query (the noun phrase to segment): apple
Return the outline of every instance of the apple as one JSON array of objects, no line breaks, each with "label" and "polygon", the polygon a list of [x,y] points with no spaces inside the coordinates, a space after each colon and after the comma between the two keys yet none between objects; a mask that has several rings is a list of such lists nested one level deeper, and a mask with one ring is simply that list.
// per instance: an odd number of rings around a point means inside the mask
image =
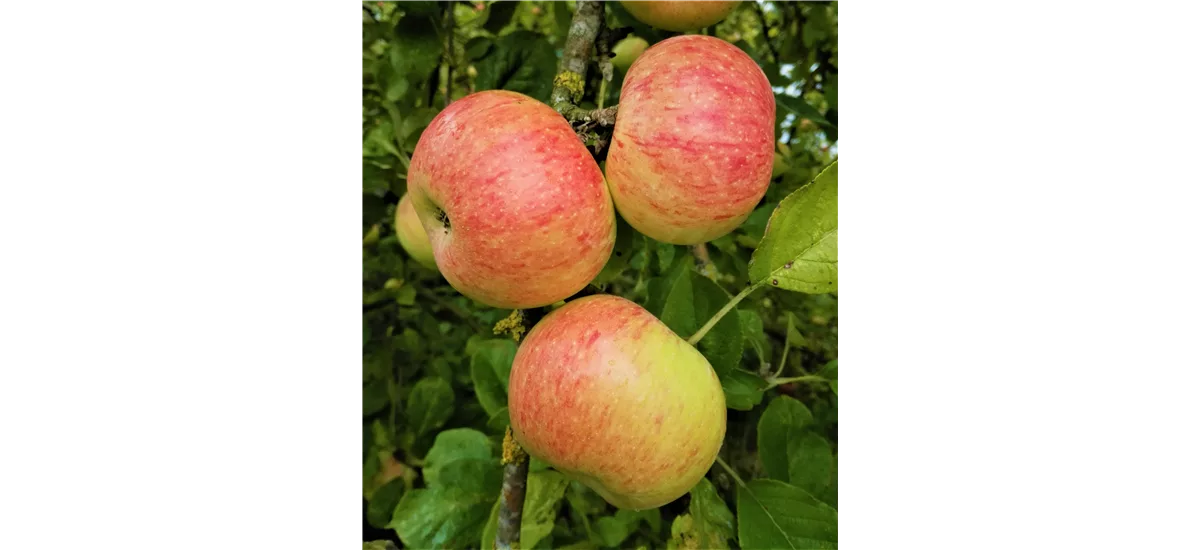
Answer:
[{"label": "apple", "polygon": [[601,170],[564,118],[548,106],[520,93],[494,90],[474,93],[452,103],[437,115],[421,135],[412,156],[408,174],[409,196],[430,240],[437,267],[450,285],[466,296],[492,307],[521,309],[544,306],[567,298],[584,288],[606,265],[615,243],[616,228],[614,208]]},{"label": "apple", "polygon": [[641,306],[615,295],[595,295],[571,301],[548,314],[532,329],[521,344],[513,362],[508,391],[510,421],[515,438],[527,452],[591,488],[617,508],[641,510],[661,506],[688,492],[710,469],[722,444],[726,427],[726,403],[718,377],[704,356]]},{"label": "apple", "polygon": [[437,270],[430,241],[418,217],[407,192],[401,199],[397,206],[395,214],[395,225],[398,238],[403,249],[415,260],[420,264],[431,269]]},{"label": "apple", "polygon": [[746,219],[764,195],[769,185],[774,162],[775,98],[765,74],[746,53],[719,38],[689,34],[659,42],[645,51],[627,72],[623,85],[605,172],[616,208],[628,223],[644,235],[666,243],[688,245],[710,241],[729,233]]},{"label": "apple", "polygon": [[661,29],[678,32],[701,29],[715,24],[725,19],[738,5],[740,1],[638,1],[622,0],[621,4],[633,17],[645,24]]},{"label": "apple", "polygon": [[626,70],[631,66],[635,59],[643,53],[649,45],[645,39],[637,36],[629,36],[614,45],[612,51],[615,55],[611,60],[612,65],[622,71]]}]

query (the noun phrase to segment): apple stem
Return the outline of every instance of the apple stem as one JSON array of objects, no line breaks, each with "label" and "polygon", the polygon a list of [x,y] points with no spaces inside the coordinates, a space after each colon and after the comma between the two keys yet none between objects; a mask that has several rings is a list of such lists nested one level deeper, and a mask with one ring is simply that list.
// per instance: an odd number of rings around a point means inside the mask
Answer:
[{"label": "apple stem", "polygon": [[693,335],[688,339],[688,343],[694,346],[730,311],[741,301],[764,283],[765,281],[760,282],[749,286],[733,298]]},{"label": "apple stem", "polygon": [[785,378],[772,378],[769,382],[768,389],[781,385],[793,382],[798,382],[802,381],[811,382],[827,382],[826,378],[814,375],[806,375],[802,376]]},{"label": "apple stem", "polygon": [[529,463],[528,454],[522,449],[513,436],[511,427],[508,427],[504,438],[502,460],[504,468],[500,510],[498,516],[497,529],[494,547],[498,550],[512,550],[518,544],[520,536],[523,506],[525,500]]},{"label": "apple stem", "polygon": [[744,488],[748,488],[746,484],[736,472],[718,455],[716,458],[716,462],[722,466],[733,478],[738,485]]}]

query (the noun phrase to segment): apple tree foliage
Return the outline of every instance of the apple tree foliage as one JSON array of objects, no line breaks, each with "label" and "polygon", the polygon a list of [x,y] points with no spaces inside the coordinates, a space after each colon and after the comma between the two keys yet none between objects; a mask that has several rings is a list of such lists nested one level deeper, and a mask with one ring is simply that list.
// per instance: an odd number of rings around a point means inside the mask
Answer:
[{"label": "apple tree foliage", "polygon": [[[837,539],[837,3],[743,2],[728,19],[701,32],[733,42],[759,63],[776,91],[778,144],[772,183],[760,204],[740,228],[699,248],[666,244],[644,237],[618,218],[618,241],[610,261],[590,287],[639,302],[685,339],[707,328],[696,344],[718,373],[728,401],[728,429],[719,462],[689,494],[656,510],[615,510],[589,489],[533,459],[530,469],[519,544],[524,548],[835,548]],[[512,312],[482,306],[457,293],[437,273],[409,260],[398,244],[393,221],[413,149],[423,129],[448,102],[479,90],[507,88],[547,102],[573,11],[573,2],[363,2],[363,440],[364,548],[492,548],[501,486],[500,443],[508,423],[506,385],[517,343],[492,329]],[[623,72],[606,83],[593,63],[581,108],[618,104]],[[628,30],[653,44],[676,34],[651,28],[633,19],[616,1],[605,3],[607,27]]]}]

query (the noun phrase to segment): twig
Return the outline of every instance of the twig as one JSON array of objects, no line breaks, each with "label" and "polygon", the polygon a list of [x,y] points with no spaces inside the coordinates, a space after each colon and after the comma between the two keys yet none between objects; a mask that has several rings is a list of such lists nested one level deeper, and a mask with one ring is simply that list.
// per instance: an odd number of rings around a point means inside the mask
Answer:
[{"label": "twig", "polygon": [[424,288],[418,287],[418,294],[426,297],[432,300],[437,304],[454,314],[466,322],[474,332],[480,332],[485,328],[467,311],[463,310],[456,305],[448,301],[434,293]]},{"label": "twig", "polygon": [[688,343],[694,346],[730,311],[739,303],[751,293],[756,290],[765,283],[765,280],[756,284],[749,286],[737,295],[735,296],[704,325],[692,336],[688,339]]},{"label": "twig", "polygon": [[758,2],[751,2],[755,7],[760,24],[763,38],[772,56],[773,61],[778,64],[779,62],[779,55],[771,40],[769,33],[769,28],[766,19],[765,12],[762,7]]},{"label": "twig", "polygon": [[615,55],[612,51],[615,43],[623,39],[633,32],[631,28],[625,27],[614,29],[608,28],[601,13],[600,24],[596,42],[597,59],[604,81],[608,82],[612,80],[613,76],[611,60]]},{"label": "twig", "polygon": [[501,502],[498,518],[496,537],[494,547],[498,550],[512,550],[519,541],[521,523],[529,465],[529,457],[512,436],[512,427],[508,427],[504,439],[502,461],[504,468]]},{"label": "twig", "polygon": [[744,488],[748,488],[746,484],[736,472],[718,455],[715,461],[722,466],[733,478],[738,485]]},{"label": "twig", "polygon": [[712,263],[711,258],[705,243],[700,243],[693,246],[692,249],[693,254],[700,263],[702,269],[706,266]]},{"label": "twig", "polygon": [[805,382],[828,383],[828,380],[820,376],[812,375],[801,376],[786,378],[774,378],[769,381],[768,389],[781,385],[794,382]]},{"label": "twig", "polygon": [[451,100],[453,81],[454,66],[453,61],[453,38],[455,26],[455,4],[451,2],[444,5],[445,13],[444,22],[446,37],[446,41],[444,57],[447,70],[446,87],[444,94],[444,99],[445,105],[449,105]]}]

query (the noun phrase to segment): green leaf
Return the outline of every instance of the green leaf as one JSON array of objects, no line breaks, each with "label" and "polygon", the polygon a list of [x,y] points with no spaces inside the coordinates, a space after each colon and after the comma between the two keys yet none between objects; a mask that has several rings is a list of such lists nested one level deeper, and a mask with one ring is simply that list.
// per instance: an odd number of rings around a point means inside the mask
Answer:
[{"label": "green leaf", "polygon": [[765,235],[752,257],[749,268],[750,280],[790,290],[816,294],[837,291],[837,160],[810,183],[786,197],[771,216]]},{"label": "green leaf", "polygon": [[486,435],[473,429],[459,428],[444,431],[438,434],[431,449],[426,456],[423,475],[427,486],[436,486],[444,484],[462,484],[464,480],[454,477],[447,477],[442,473],[444,468],[451,467],[458,461],[471,460],[493,461],[490,444]]},{"label": "green leaf", "polygon": [[396,291],[395,299],[398,304],[406,306],[413,306],[415,303],[416,290],[414,286],[410,285],[405,285]]},{"label": "green leaf", "polygon": [[720,376],[720,380],[725,396],[727,408],[745,411],[749,411],[760,403],[767,388],[767,383],[757,375],[740,369],[734,369]]},{"label": "green leaf", "polygon": [[519,2],[509,1],[494,1],[489,5],[487,19],[484,28],[493,34],[497,33],[505,27],[511,20],[517,6]]},{"label": "green leaf", "polygon": [[[367,133],[363,141],[363,149],[364,155],[378,156],[387,155],[391,155],[398,158],[404,156],[397,148],[394,139],[393,124],[388,120],[383,120],[377,125],[371,128]],[[380,186],[377,182],[372,189]],[[364,182],[364,190],[366,190],[366,182]],[[377,217],[373,217],[370,219],[377,219]],[[388,188],[385,185],[383,189]]]},{"label": "green leaf", "polygon": [[558,61],[552,48],[542,35],[529,31],[519,30],[498,39],[493,50],[475,64],[477,69],[476,90],[503,89],[523,93],[543,102],[548,102]]},{"label": "green leaf", "polygon": [[697,548],[704,549],[729,549],[728,540],[735,538],[734,521],[733,515],[708,479],[703,478],[691,491],[691,500],[687,514],[680,515],[675,519],[671,529],[672,538],[668,545],[669,549]]},{"label": "green leaf", "polygon": [[507,407],[503,407],[490,416],[487,422],[488,429],[501,434],[505,433],[505,429],[510,425],[510,419],[508,409]]},{"label": "green leaf", "polygon": [[770,403],[759,419],[757,436],[759,456],[769,477],[783,481],[789,481],[790,477],[789,471],[790,463],[788,456],[789,442],[793,439],[798,439],[803,436],[809,426],[813,424],[812,414],[804,404],[797,400],[787,396],[779,396]]},{"label": "green leaf", "polygon": [[832,19],[830,11],[823,5],[817,5],[813,9],[809,10],[803,26],[801,30],[800,37],[805,47],[810,48],[821,41],[825,40],[836,33],[836,24]]},{"label": "green leaf", "polygon": [[833,73],[828,75],[827,74],[827,79],[823,84],[824,97],[830,109],[835,110],[837,109],[837,73]]},{"label": "green leaf", "polygon": [[746,487],[739,487],[737,493],[738,536],[740,545],[744,550],[763,549],[831,549],[837,547],[837,511],[803,490],[779,481],[767,479],[759,479],[748,482]]},{"label": "green leaf", "polygon": [[391,540],[376,540],[378,541],[363,542],[363,550],[400,550]]},{"label": "green leaf", "polygon": [[396,0],[396,6],[401,8],[405,13],[413,13],[419,16],[430,16],[442,12],[442,8],[438,4],[438,0]]},{"label": "green leaf", "polygon": [[[600,544],[600,537],[593,527],[592,516],[603,513],[608,504],[600,495],[596,495],[596,492],[579,482],[571,482],[566,494],[566,501],[571,509],[571,519],[577,523],[583,525],[583,531],[588,534],[588,539],[597,544]],[[533,470],[533,464],[530,460],[530,470]]]},{"label": "green leaf", "polygon": [[675,257],[676,247],[673,245],[666,243],[655,241],[655,248],[658,260],[659,260],[660,271],[665,272],[669,270]]},{"label": "green leaf", "polygon": [[431,432],[441,427],[453,412],[454,404],[454,394],[449,382],[441,378],[435,377],[426,377],[417,382],[411,391],[406,409],[406,418],[418,436]]},{"label": "green leaf", "polygon": [[432,108],[420,108],[405,114],[396,129],[396,138],[399,143],[403,143],[406,149],[413,150],[421,134],[424,130],[432,121],[438,111]]},{"label": "green leaf", "polygon": [[476,60],[481,58],[491,50],[493,41],[489,38],[480,36],[473,38],[467,42],[464,48],[467,60]]},{"label": "green leaf", "polygon": [[367,514],[368,523],[374,527],[382,529],[387,527],[392,518],[393,511],[404,493],[406,488],[404,478],[395,478],[375,491],[369,500]]},{"label": "green leaf", "polygon": [[[375,164],[370,162],[363,162],[363,193],[378,196],[384,196],[389,189],[391,185],[389,176],[386,171]],[[380,131],[378,128],[373,130],[376,135],[368,134],[368,139],[373,140],[377,140],[382,139],[386,141],[390,138],[387,136],[379,136]],[[371,147],[377,147],[374,152],[386,151],[388,147],[383,144],[376,144]],[[368,143],[364,142],[364,150],[368,147]]]},{"label": "green leaf", "polygon": [[836,453],[833,457],[833,467],[831,475],[831,481],[829,485],[821,494],[817,495],[820,499],[828,504],[833,508],[837,508],[838,498],[837,469],[837,456]]},{"label": "green leaf", "polygon": [[498,516],[502,502],[502,497],[498,497],[491,510],[487,521],[481,533],[480,546],[481,549],[490,549],[494,547],[496,536],[498,529]]},{"label": "green leaf", "polygon": [[523,506],[520,541],[520,548],[533,548],[553,531],[559,506],[570,480],[558,472],[548,470],[537,472],[531,472],[528,477],[525,502]]},{"label": "green leaf", "polygon": [[767,338],[763,326],[763,322],[761,317],[758,312],[751,310],[737,310],[737,314],[745,342],[750,345],[758,356],[762,364],[766,365],[768,360],[767,351]]},{"label": "green leaf", "polygon": [[647,305],[649,310],[657,316],[680,337],[686,339],[699,327],[693,297],[692,283],[693,279],[691,269],[682,264],[663,277],[660,285],[652,285],[650,290],[651,294],[650,300]]},{"label": "green leaf", "polygon": [[489,416],[495,415],[499,410],[507,406],[507,386],[512,364],[517,348],[513,341],[505,339],[491,339],[476,343],[471,355],[470,370],[477,398]]},{"label": "green leaf", "polygon": [[833,468],[833,456],[829,442],[822,436],[810,430],[803,433],[800,437],[789,439],[787,443],[788,475],[790,484],[805,490],[813,494],[821,494],[830,484]]},{"label": "green leaf", "polygon": [[837,393],[837,387],[838,377],[837,370],[838,360],[834,359],[828,363],[817,372],[817,375],[829,380],[830,387],[836,396]]},{"label": "green leaf", "polygon": [[420,89],[424,86],[440,62],[442,46],[437,33],[437,29],[431,18],[425,16],[409,15],[400,19],[396,26],[390,45],[388,56],[391,72],[385,98],[392,103],[406,98],[412,91]]},{"label": "green leaf", "polygon": [[790,312],[786,312],[787,324],[786,334],[788,345],[793,348],[799,348],[807,346],[806,340],[796,327],[800,324],[794,313]]},{"label": "green leaf", "polygon": [[774,213],[775,209],[779,205],[767,203],[757,208],[750,213],[750,217],[746,217],[746,221],[742,222],[742,229],[754,244],[750,246],[752,250],[762,239],[762,234],[767,232],[767,223],[770,219],[770,214]]},{"label": "green leaf", "polygon": [[794,114],[799,118],[806,118],[827,129],[836,129],[836,126],[832,124],[816,109],[803,100],[803,98],[790,96],[781,94],[776,94],[776,101],[778,106]]},{"label": "green leaf", "polygon": [[549,464],[536,457],[531,456],[530,458],[529,471],[532,472],[544,471],[550,468]]},{"label": "green leaf", "polygon": [[637,530],[639,525],[644,521],[656,532],[661,526],[661,514],[658,508],[639,511],[622,509],[617,511],[613,516],[607,516],[599,518],[593,523],[594,529],[601,543],[607,547],[616,547]]},{"label": "green leaf", "polygon": [[634,253],[633,240],[634,230],[623,219],[617,216],[617,225],[616,238],[613,251],[603,270],[593,279],[593,284],[602,285],[614,280],[628,265]]},{"label": "green leaf", "polygon": [[[685,263],[682,268],[676,268],[669,277],[673,283],[668,294],[660,317],[662,321],[682,338],[686,339],[698,330],[700,326],[719,311],[729,301],[730,296],[714,282],[695,272]],[[725,315],[698,343],[697,348],[707,358],[719,377],[734,370],[740,363],[743,347],[741,326],[738,316]]]},{"label": "green leaf", "polygon": [[395,530],[406,548],[428,548],[465,547],[479,539],[489,511],[500,489],[490,493],[475,491],[453,486],[430,489],[416,489],[406,493],[396,507],[390,527]]},{"label": "green leaf", "polygon": [[363,416],[370,416],[384,409],[389,403],[390,399],[388,394],[387,383],[382,380],[377,379],[363,385]]},{"label": "green leaf", "polygon": [[552,2],[553,6],[552,8],[557,29],[562,30],[558,34],[556,42],[556,46],[560,47],[564,44],[568,30],[570,27],[573,15],[572,10],[568,7],[567,2]]}]

